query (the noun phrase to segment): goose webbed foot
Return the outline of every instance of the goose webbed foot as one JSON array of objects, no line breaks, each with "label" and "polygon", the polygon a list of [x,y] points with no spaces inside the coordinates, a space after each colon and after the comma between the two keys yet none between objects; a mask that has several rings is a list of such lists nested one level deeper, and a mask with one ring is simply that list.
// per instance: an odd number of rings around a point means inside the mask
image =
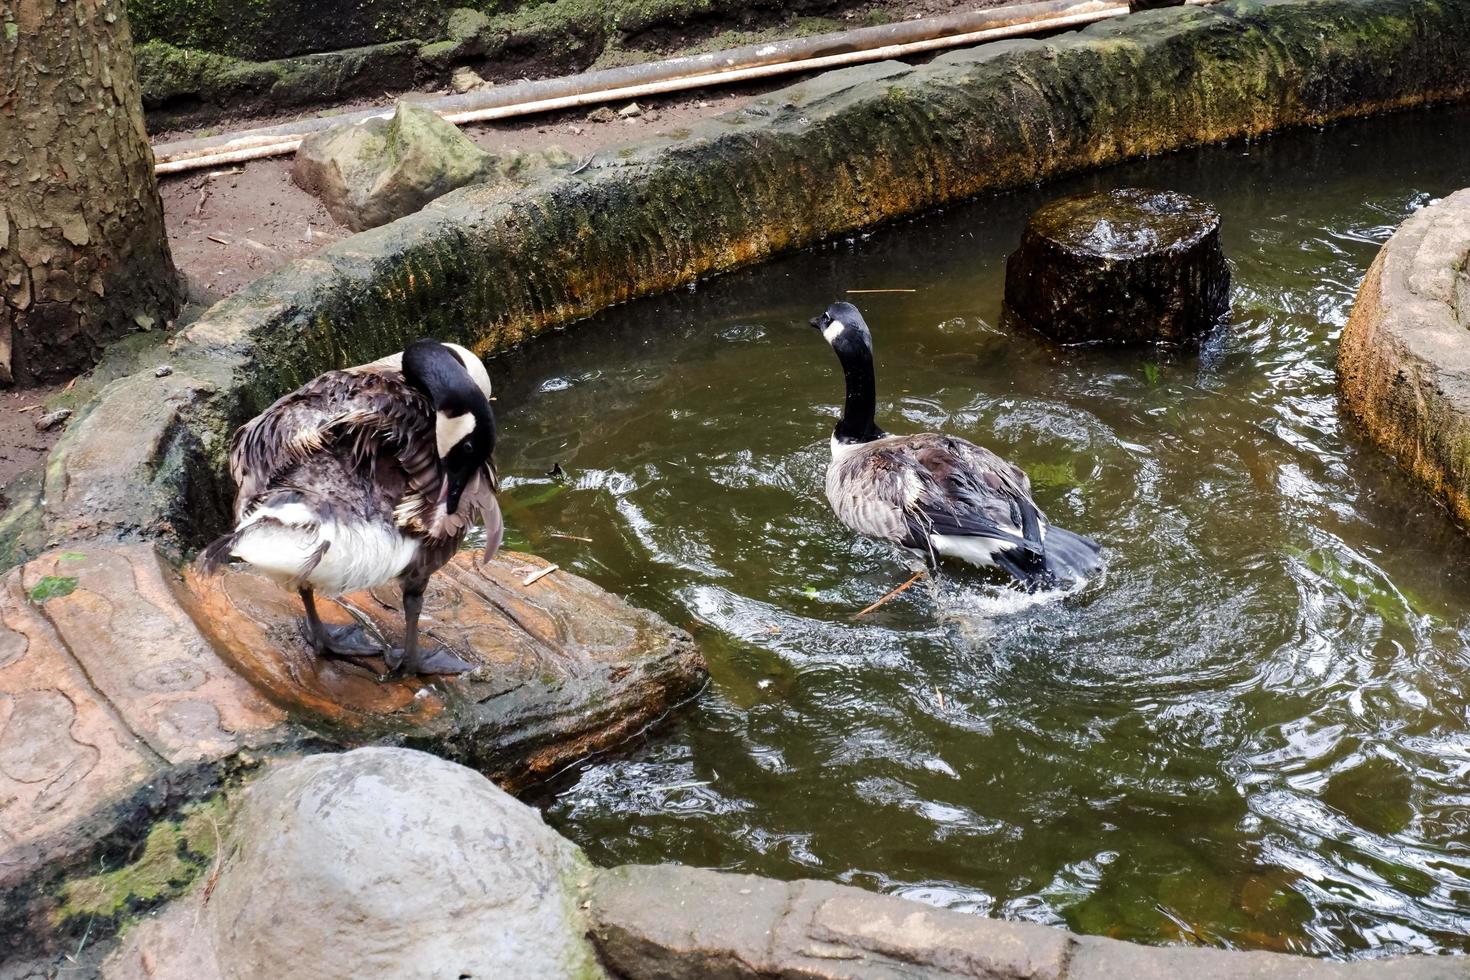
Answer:
[{"label": "goose webbed foot", "polygon": [[383,655],[387,652],[384,644],[371,635],[365,628],[358,624],[340,625],[324,625],[320,634],[312,638],[312,643],[318,654],[324,657],[353,658],[367,657]]},{"label": "goose webbed foot", "polygon": [[423,675],[442,674],[452,675],[464,673],[474,670],[477,666],[462,659],[446,648],[440,647],[435,649],[410,651],[403,649],[392,649],[384,653],[390,676],[409,674]]},{"label": "goose webbed foot", "polygon": [[313,590],[307,586],[299,590],[306,616],[305,624],[308,641],[319,656],[326,657],[352,658],[382,655],[385,651],[385,645],[374,637],[361,624],[330,625],[323,623],[316,609]]},{"label": "goose webbed foot", "polygon": [[419,645],[419,621],[423,600],[422,583],[404,587],[405,642],[402,649],[393,649],[384,654],[390,676],[397,676],[404,673],[423,675],[436,674],[461,674],[474,670],[476,665],[469,663],[443,647],[423,651]]}]

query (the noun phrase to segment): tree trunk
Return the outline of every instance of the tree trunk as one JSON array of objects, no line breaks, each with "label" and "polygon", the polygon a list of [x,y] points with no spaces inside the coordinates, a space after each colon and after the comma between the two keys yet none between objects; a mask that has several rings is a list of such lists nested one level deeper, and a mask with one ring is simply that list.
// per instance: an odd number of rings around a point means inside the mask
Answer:
[{"label": "tree trunk", "polygon": [[150,147],[147,140],[123,0],[0,0],[0,381],[35,385],[71,376],[95,363],[104,345],[130,331],[161,326],[179,310],[181,288],[167,242]]}]

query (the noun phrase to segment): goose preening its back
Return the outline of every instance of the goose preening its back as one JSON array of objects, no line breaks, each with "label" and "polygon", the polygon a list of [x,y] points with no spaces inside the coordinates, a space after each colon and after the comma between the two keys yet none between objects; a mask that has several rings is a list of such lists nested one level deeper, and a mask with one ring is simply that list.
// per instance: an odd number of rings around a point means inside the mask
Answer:
[{"label": "goose preening its back", "polygon": [[902,436],[885,434],[875,423],[876,394],[872,340],[867,324],[855,306],[840,301],[812,320],[839,357],[846,384],[845,404],[831,440],[832,458],[826,473],[826,494],[839,520],[861,535],[894,543],[924,558],[932,567],[940,557],[958,558],[974,565],[1002,568],[1027,588],[1082,582],[1101,568],[1100,547],[1092,540],[1051,525],[1031,498],[1027,474],[989,451],[960,438],[933,433]]},{"label": "goose preening its back", "polygon": [[[362,366],[325,373],[282,398],[234,433],[229,460],[236,485],[235,529],[209,546],[200,559],[207,570],[236,557],[301,594],[312,644],[321,656],[384,656],[390,669],[426,673],[461,673],[474,666],[443,649],[420,651],[417,631],[423,593],[431,576],[453,556],[471,525],[485,524],[487,557],[499,547],[502,531],[492,454],[496,438],[488,374],[476,355],[459,346],[420,339],[400,353]],[[323,625],[315,608],[315,593],[333,596],[396,581],[404,592],[405,640],[402,650],[385,649],[359,627]]]}]

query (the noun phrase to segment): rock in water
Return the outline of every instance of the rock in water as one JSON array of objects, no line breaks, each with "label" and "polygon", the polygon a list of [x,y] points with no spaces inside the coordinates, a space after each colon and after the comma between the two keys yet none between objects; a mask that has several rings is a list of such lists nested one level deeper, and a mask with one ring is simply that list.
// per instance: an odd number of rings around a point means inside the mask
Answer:
[{"label": "rock in water", "polygon": [[1041,208],[1030,217],[1019,249],[1007,259],[1005,298],[1007,315],[1062,343],[1190,343],[1217,324],[1229,309],[1229,272],[1219,240],[1219,214],[1211,205],[1187,195],[1166,191],[1119,189],[1062,198]]},{"label": "rock in water", "polygon": [[145,934],[110,963],[106,976],[240,980],[375,977],[400,978],[601,977],[580,913],[577,886],[591,877],[591,869],[576,847],[545,826],[540,816],[472,770],[407,749],[368,748],[337,755],[318,755],[281,767],[251,787],[232,829],[232,844],[213,891],[170,913],[183,924],[181,943]]},{"label": "rock in water", "polygon": [[494,156],[481,150],[450,123],[426,108],[399,102],[392,119],[375,118],[360,124],[344,124],[307,137],[298,149],[291,178],[304,189],[321,199],[335,220],[356,232],[375,227],[416,211],[435,198],[464,185],[498,177],[501,167]]}]

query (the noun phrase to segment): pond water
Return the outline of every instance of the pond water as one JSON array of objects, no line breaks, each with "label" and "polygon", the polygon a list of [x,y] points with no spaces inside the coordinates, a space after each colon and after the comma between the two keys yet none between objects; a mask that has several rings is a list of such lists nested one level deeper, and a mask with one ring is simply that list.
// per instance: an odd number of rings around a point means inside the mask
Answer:
[{"label": "pond water", "polygon": [[[959,207],[611,311],[495,364],[509,546],[532,549],[692,631],[713,677],[701,699],[626,749],[568,770],[534,797],[552,823],[602,863],[668,861],[776,876],[828,878],[951,908],[1131,939],[1352,956],[1470,949],[1470,541],[1342,418],[1335,393],[1334,354],[1359,281],[1381,242],[1415,208],[1470,182],[1470,112],[1442,109],[1158,158]],[[806,321],[851,288],[914,290],[854,296],[876,335],[880,423],[893,432],[943,430],[990,447],[1028,470],[1045,513],[1106,545],[1109,572],[1075,595],[1028,597],[983,574],[954,569],[936,589],[916,587],[857,623],[852,614],[908,577],[901,560],[840,527],[821,496],[829,434],[843,393],[834,355]],[[1030,210],[1063,193],[1128,185],[1185,190],[1218,206],[1235,282],[1229,331],[1197,356],[1061,348],[1000,327],[1003,264]]]}]

